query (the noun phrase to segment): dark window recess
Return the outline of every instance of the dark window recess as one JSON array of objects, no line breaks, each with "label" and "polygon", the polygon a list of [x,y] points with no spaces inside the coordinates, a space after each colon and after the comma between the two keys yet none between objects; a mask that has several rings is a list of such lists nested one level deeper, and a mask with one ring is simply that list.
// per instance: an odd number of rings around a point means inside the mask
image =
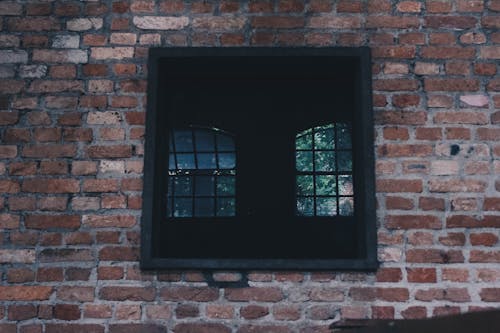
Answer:
[{"label": "dark window recess", "polygon": [[373,133],[372,129],[370,56],[368,48],[317,48],[313,49],[287,48],[174,48],[150,50],[142,233],[141,264],[143,268],[275,269],[376,269],[376,253],[374,190]]}]

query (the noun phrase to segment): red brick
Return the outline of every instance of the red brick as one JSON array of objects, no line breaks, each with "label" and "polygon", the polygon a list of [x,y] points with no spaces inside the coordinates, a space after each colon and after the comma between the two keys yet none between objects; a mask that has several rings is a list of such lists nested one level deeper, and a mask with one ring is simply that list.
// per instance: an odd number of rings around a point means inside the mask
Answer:
[{"label": "red brick", "polygon": [[98,272],[97,270],[99,280],[119,280],[123,278],[124,276],[124,271],[122,267],[116,267],[106,266],[104,267],[98,267]]},{"label": "red brick", "polygon": [[441,221],[438,217],[430,215],[390,215],[386,217],[386,227],[390,229],[441,229],[442,225]]},{"label": "red brick", "polygon": [[479,294],[481,298],[482,301],[489,302],[498,302],[500,299],[500,288],[482,288]]},{"label": "red brick", "polygon": [[414,208],[413,202],[411,199],[400,197],[394,197],[390,196],[392,197],[386,197],[386,209],[397,210],[410,210]]},{"label": "red brick", "polygon": [[407,270],[408,282],[419,283],[436,283],[437,281],[436,271],[435,268],[411,268]]},{"label": "red brick", "polygon": [[9,209],[12,211],[20,210],[29,211],[35,210],[36,206],[36,198],[30,197],[10,197],[8,202],[9,204]]},{"label": "red brick", "polygon": [[92,158],[126,158],[132,156],[132,146],[128,145],[111,145],[109,146],[89,146],[87,149],[87,154]]},{"label": "red brick", "polygon": [[83,224],[89,227],[93,228],[106,227],[106,228],[113,227],[121,227],[128,228],[134,226],[136,223],[136,217],[128,215],[83,215]]},{"label": "red brick", "polygon": [[447,192],[483,192],[486,188],[487,184],[485,182],[477,180],[466,180],[453,179],[449,180],[429,180],[429,188],[430,192],[446,193]]},{"label": "red brick", "polygon": [[45,18],[39,17],[33,17],[29,18],[13,18],[8,20],[7,23],[8,29],[11,31],[35,31],[39,32],[44,31],[53,31],[60,30],[60,23],[56,19],[49,17]]},{"label": "red brick", "polygon": [[387,179],[385,180],[381,179],[377,181],[376,192],[389,192],[393,193],[404,192],[416,192],[414,193],[422,192],[422,180],[409,180]]},{"label": "red brick", "polygon": [[138,248],[129,246],[124,247],[112,246],[102,248],[99,252],[99,259],[109,261],[137,261],[139,258]]},{"label": "red brick", "polygon": [[390,12],[392,8],[390,0],[369,0],[368,3],[368,12],[371,13],[385,13]]},{"label": "red brick", "polygon": [[15,158],[17,155],[17,147],[12,145],[7,145],[9,146],[4,145],[2,146],[0,146],[0,159],[11,158]]},{"label": "red brick", "polygon": [[373,89],[381,91],[414,91],[418,89],[418,81],[410,79],[378,79],[373,82]]},{"label": "red brick", "polygon": [[242,288],[236,289],[230,288],[225,290],[225,298],[230,301],[252,301],[271,302],[275,302],[279,301],[283,299],[283,293],[279,289],[271,287],[248,287],[246,288]]},{"label": "red brick", "polygon": [[419,24],[419,19],[416,17],[412,17],[406,16],[402,17],[398,16],[368,16],[366,20],[366,28],[380,28],[401,29],[418,28]]},{"label": "red brick", "polygon": [[37,281],[40,282],[48,282],[63,281],[63,269],[59,267],[43,267],[38,269],[37,274]]},{"label": "red brick", "polygon": [[449,246],[463,246],[465,243],[465,235],[462,233],[449,233],[445,236],[440,236],[439,238],[439,242],[444,245]]},{"label": "red brick", "polygon": [[412,112],[402,111],[375,111],[375,121],[377,124],[388,125],[422,125],[426,122],[427,116],[425,112],[419,111]]},{"label": "red brick", "polygon": [[470,16],[432,16],[428,15],[430,16],[425,17],[425,22],[424,27],[434,29],[469,29],[474,28],[477,23],[477,18]]},{"label": "red brick", "polygon": [[442,271],[442,279],[443,281],[462,282],[467,282],[469,277],[469,272],[467,269],[453,268],[443,268]]},{"label": "red brick", "polygon": [[427,311],[425,307],[421,306],[411,306],[401,311],[401,316],[405,319],[419,319],[426,318],[427,316]]},{"label": "red brick", "polygon": [[482,16],[481,21],[482,27],[488,29],[496,29],[500,28],[500,24],[498,21],[498,16],[494,16],[492,15],[490,16]]},{"label": "red brick", "polygon": [[252,319],[256,319],[267,316],[269,314],[269,310],[267,307],[256,305],[247,305],[249,306],[242,307],[240,310],[240,316],[247,320]]},{"label": "red brick", "polygon": [[392,98],[392,102],[395,107],[406,108],[404,107],[418,106],[420,102],[420,98],[418,95],[410,94],[402,94],[398,95],[394,95]]},{"label": "red brick", "polygon": [[0,300],[5,301],[31,301],[48,300],[53,291],[53,287],[47,286],[0,286]]},{"label": "red brick", "polygon": [[426,91],[475,91],[479,90],[479,81],[475,79],[459,79],[449,78],[445,79],[429,78],[425,78],[424,81],[424,86]]},{"label": "red brick", "polygon": [[37,179],[25,179],[22,185],[22,190],[27,192],[42,193],[74,193],[79,192],[79,181],[74,179],[44,179],[41,178]]},{"label": "red brick", "polygon": [[424,144],[385,144],[377,147],[377,152],[380,157],[421,157],[430,156],[432,153],[432,146]]},{"label": "red brick", "polygon": [[118,180],[114,179],[86,179],[88,180],[84,180],[82,190],[85,192],[117,192],[119,188]]},{"label": "red brick", "polygon": [[76,155],[76,146],[72,144],[51,144],[49,145],[28,145],[23,148],[22,153],[22,157],[37,158],[50,158],[73,157]]},{"label": "red brick", "polygon": [[6,275],[7,279],[7,282],[12,283],[20,283],[33,282],[35,279],[35,272],[30,269],[24,268],[13,268],[8,270]]},{"label": "red brick", "polygon": [[30,132],[28,129],[20,128],[7,128],[4,133],[3,140],[6,143],[16,143],[29,142],[30,140]]},{"label": "red brick", "polygon": [[497,71],[496,69],[496,65],[492,63],[477,63],[475,64],[474,65],[474,73],[478,75],[482,75],[489,76],[495,75]]},{"label": "red brick", "polygon": [[75,302],[90,302],[94,300],[95,287],[70,286],[63,286],[58,286],[57,294],[57,298],[64,301]]},{"label": "red brick", "polygon": [[46,324],[46,333],[65,333],[69,332],[74,333],[104,333],[104,326],[96,324],[67,324],[58,323],[54,324]]},{"label": "red brick", "polygon": [[379,268],[379,269],[376,274],[376,278],[377,282],[400,282],[402,279],[402,272],[400,268]]},{"label": "red brick", "polygon": [[416,139],[423,140],[431,140],[435,141],[440,140],[442,139],[441,128],[430,128],[420,127],[415,130],[415,135]]},{"label": "red brick", "polygon": [[110,305],[104,304],[86,304],[84,310],[84,317],[87,318],[111,318],[112,314],[112,309]]},{"label": "red brick", "polygon": [[66,280],[67,281],[88,281],[92,271],[92,269],[88,268],[87,268],[70,267],[65,270]]},{"label": "red brick", "polygon": [[426,197],[422,197],[420,198],[419,199],[419,208],[423,210],[433,210],[444,211],[445,207],[445,203],[444,199],[438,198]]},{"label": "red brick", "polygon": [[165,287],[160,290],[160,296],[163,300],[170,301],[184,301],[207,302],[216,300],[220,297],[217,289],[208,287],[187,287],[181,286],[177,287],[171,286],[173,287]]},{"label": "red brick", "polygon": [[470,241],[471,245],[476,246],[493,246],[497,244],[499,239],[498,236],[492,233],[485,232],[483,233],[478,233],[470,234]]},{"label": "red brick", "polygon": [[[174,330],[177,333],[195,333],[193,332],[200,333],[228,333],[232,332],[231,328],[220,323],[182,323],[175,325]],[[278,332],[266,331],[271,333],[280,333]],[[242,333],[244,332],[239,332]]]},{"label": "red brick", "polygon": [[426,249],[413,249],[406,251],[406,256],[407,262],[414,263],[464,263],[464,258],[462,252],[458,250],[451,250],[447,251],[434,249],[424,250]]},{"label": "red brick", "polygon": [[39,257],[41,262],[68,262],[73,261],[77,262],[84,261],[90,261],[94,260],[93,256],[89,250],[85,249],[63,248],[65,249],[51,249],[49,248],[41,251]]},{"label": "red brick", "polygon": [[259,16],[251,18],[251,23],[252,27],[257,28],[274,28],[283,29],[300,28],[304,27],[304,19],[300,17],[295,17],[273,16]]},{"label": "red brick", "polygon": [[26,304],[28,305],[10,305],[8,308],[8,319],[14,321],[29,320],[27,319],[35,318],[37,315],[37,307],[33,305],[30,305]]},{"label": "red brick", "polygon": [[11,214],[1,213],[0,216],[0,229],[17,229],[19,226],[19,217],[20,216]]},{"label": "red brick", "polygon": [[456,38],[454,34],[453,33],[437,32],[429,34],[429,36],[430,44],[437,45],[450,45],[455,43],[456,42]]},{"label": "red brick", "polygon": [[474,58],[475,54],[475,49],[468,47],[438,47],[430,46],[428,47],[422,47],[421,52],[423,58],[440,59],[470,59]]},{"label": "red brick", "polygon": [[121,301],[150,301],[154,300],[155,296],[155,289],[146,287],[138,287],[116,286],[106,286],[102,287],[99,293],[99,297],[104,300]]}]

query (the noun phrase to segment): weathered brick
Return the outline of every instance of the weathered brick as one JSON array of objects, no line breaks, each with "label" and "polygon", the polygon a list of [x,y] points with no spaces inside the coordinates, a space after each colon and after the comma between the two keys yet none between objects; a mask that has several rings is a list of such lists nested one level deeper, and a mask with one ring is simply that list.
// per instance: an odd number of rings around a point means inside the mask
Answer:
[{"label": "weathered brick", "polygon": [[53,292],[53,287],[47,286],[0,286],[0,300],[5,301],[33,301],[48,300]]},{"label": "weathered brick", "polygon": [[283,294],[281,290],[277,288],[269,287],[261,287],[263,288],[255,287],[250,287],[246,288],[235,289],[231,288],[225,290],[225,298],[230,301],[259,301],[276,302],[283,299]]},{"label": "weathered brick", "polygon": [[[202,333],[229,333],[232,331],[231,328],[220,323],[178,323],[174,328],[175,333],[195,333],[193,332]],[[265,331],[270,333],[273,331]],[[266,330],[262,331],[263,332]]]},{"label": "weathered brick", "polygon": [[442,229],[442,222],[438,217],[430,215],[390,215],[386,217],[386,227],[390,229]]},{"label": "weathered brick", "polygon": [[104,333],[104,326],[96,324],[67,324],[59,323],[55,324],[51,323],[46,325],[46,333],[65,333],[69,332],[76,333]]},{"label": "weathered brick", "polygon": [[79,185],[79,181],[75,179],[27,179],[23,182],[22,186],[22,190],[27,192],[42,193],[74,193],[79,192],[80,187]]},{"label": "weathered brick", "polygon": [[185,28],[189,23],[188,17],[181,16],[179,17],[173,17],[151,16],[142,16],[144,17],[134,16],[133,21],[134,25],[140,29],[151,30],[179,30]]},{"label": "weathered brick", "polygon": [[25,218],[25,222],[26,228],[37,229],[51,229],[55,228],[72,229],[76,229],[80,227],[80,217],[77,215],[27,215]]},{"label": "weathered brick", "polygon": [[99,293],[99,297],[104,300],[123,301],[127,300],[132,301],[152,301],[155,297],[155,291],[153,288],[141,287],[117,286],[107,286],[101,288]]}]

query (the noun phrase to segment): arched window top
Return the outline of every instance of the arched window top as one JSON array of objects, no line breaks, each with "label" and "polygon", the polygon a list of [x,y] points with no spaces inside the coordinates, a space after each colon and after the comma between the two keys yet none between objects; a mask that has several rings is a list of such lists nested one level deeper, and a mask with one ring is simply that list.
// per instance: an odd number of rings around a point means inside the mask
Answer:
[{"label": "arched window top", "polygon": [[216,128],[210,128],[188,127],[190,128],[174,129],[170,131],[169,144],[170,155],[169,162],[169,170],[197,170],[201,169],[208,170],[229,170],[235,168],[235,146],[234,137],[227,132]]},{"label": "arched window top", "polygon": [[235,201],[236,191],[235,186],[236,164],[236,158],[234,137],[230,133],[214,128],[189,127],[185,128],[172,129],[169,134],[169,155],[167,215],[171,217],[200,217],[235,216]]},{"label": "arched window top", "polygon": [[352,216],[354,211],[352,137],[350,124],[341,122],[321,125],[304,130],[298,133],[295,140],[296,160],[296,207],[297,216]]}]

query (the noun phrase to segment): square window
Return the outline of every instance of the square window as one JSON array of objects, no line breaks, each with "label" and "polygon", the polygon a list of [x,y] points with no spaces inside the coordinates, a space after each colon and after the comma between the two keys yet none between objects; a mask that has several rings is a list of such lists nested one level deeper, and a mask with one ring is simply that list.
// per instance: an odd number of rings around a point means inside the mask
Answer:
[{"label": "square window", "polygon": [[376,254],[373,143],[373,126],[371,104],[371,72],[369,48],[167,48],[152,48],[149,55],[148,103],[143,204],[141,266],[146,269],[178,268],[223,269],[375,269],[377,265]]}]

